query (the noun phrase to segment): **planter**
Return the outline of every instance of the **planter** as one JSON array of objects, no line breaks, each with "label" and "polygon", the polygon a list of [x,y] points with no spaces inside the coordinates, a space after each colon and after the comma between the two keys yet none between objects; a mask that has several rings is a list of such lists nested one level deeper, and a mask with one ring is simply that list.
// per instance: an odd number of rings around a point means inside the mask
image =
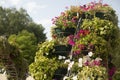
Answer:
[{"label": "planter", "polygon": [[[82,19],[90,19],[94,18],[94,15],[87,13],[83,13],[82,15]],[[101,19],[105,19],[105,18],[104,14],[106,13],[101,12],[97,12],[96,11],[95,16]]]},{"label": "planter", "polygon": [[63,78],[67,73],[67,68],[58,68],[55,72],[54,77],[53,75],[53,79],[58,80],[63,80]]},{"label": "planter", "polygon": [[83,50],[80,52],[84,55],[88,55],[89,50],[88,52],[88,50]]},{"label": "planter", "polygon": [[66,37],[70,35],[73,35],[75,32],[75,28],[67,28],[64,30],[60,28],[54,28],[55,34],[57,34],[57,36],[62,37]]},{"label": "planter", "polygon": [[104,13],[102,12],[96,12],[95,16],[101,19],[105,19]]},{"label": "planter", "polygon": [[70,45],[65,46],[67,45],[58,45],[54,47],[55,51],[53,53],[53,55],[59,56],[58,55],[64,56],[68,56],[71,50],[72,46]]},{"label": "planter", "polygon": [[94,16],[88,13],[83,13],[82,15],[82,19],[92,19]]}]

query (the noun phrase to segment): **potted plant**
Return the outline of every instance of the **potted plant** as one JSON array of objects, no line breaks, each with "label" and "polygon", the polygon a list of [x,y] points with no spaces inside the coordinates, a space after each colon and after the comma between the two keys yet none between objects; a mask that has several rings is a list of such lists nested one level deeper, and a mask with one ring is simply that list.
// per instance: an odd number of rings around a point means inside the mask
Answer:
[{"label": "potted plant", "polygon": [[[53,40],[49,40],[51,41],[46,41],[38,45],[38,51],[36,52],[36,56],[45,56],[49,58],[54,56],[54,54],[53,56],[51,52],[53,51],[54,44],[55,46],[55,41]],[[36,57],[36,61],[37,59],[38,58],[40,57]]]},{"label": "potted plant", "polygon": [[89,31],[96,33],[94,34],[98,34],[96,35],[102,37],[107,40],[108,39],[115,34],[111,34],[115,31],[116,31],[117,27],[118,26],[116,26],[110,21],[106,20],[102,20],[98,18],[94,18],[91,20],[85,19],[82,25],[81,26],[82,29],[86,29],[91,30]]},{"label": "potted plant", "polygon": [[[101,53],[101,55],[107,52],[106,51],[105,49],[104,51],[106,44],[107,46],[106,42],[107,43],[105,39],[96,35],[96,34],[93,33],[95,32],[91,32],[88,30],[80,30],[77,34],[73,36],[69,36],[68,41],[71,46],[72,44],[72,51],[73,55],[85,55],[89,54],[87,53],[91,51],[93,52],[97,52],[95,53],[97,54]],[[98,48],[102,47],[101,48],[101,49]]]},{"label": "potted plant", "polygon": [[53,79],[58,80],[62,80],[65,75],[67,74],[67,70],[68,64],[66,63],[65,65],[63,62],[59,64],[61,65],[57,68],[59,69],[55,69],[57,70],[55,71]]},{"label": "potted plant", "polygon": [[79,72],[77,76],[78,78],[78,80],[84,80],[88,79],[93,80],[107,80],[108,78],[107,77],[106,68],[101,66],[96,66],[92,67],[86,66],[85,67],[84,66],[80,72]]},{"label": "potted plant", "polygon": [[29,66],[29,71],[30,71],[32,76],[33,76],[35,80],[52,80],[53,76],[54,76],[54,72],[55,72],[59,65],[57,61],[55,61],[57,60],[53,58],[51,59],[47,58],[43,56],[35,56],[40,58],[38,59],[33,63]]},{"label": "potted plant", "polygon": [[62,37],[66,37],[70,35],[74,35],[75,31],[75,28],[70,28],[62,29],[58,27],[55,26],[54,28],[53,26],[51,32],[53,37],[54,36],[61,38]]}]

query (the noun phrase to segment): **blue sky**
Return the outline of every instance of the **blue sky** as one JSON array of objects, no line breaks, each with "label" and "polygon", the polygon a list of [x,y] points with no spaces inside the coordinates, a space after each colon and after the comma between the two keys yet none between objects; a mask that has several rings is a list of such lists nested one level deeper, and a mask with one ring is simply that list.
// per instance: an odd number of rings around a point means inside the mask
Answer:
[{"label": "blue sky", "polygon": [[[32,16],[33,21],[39,24],[42,24],[45,28],[45,32],[47,35],[48,39],[51,39],[50,32],[50,28],[51,30],[52,23],[51,19],[55,17],[55,16],[59,16],[60,13],[65,10],[65,7],[68,6],[68,7],[72,5],[82,5],[88,3],[92,1],[94,1],[98,2],[100,0],[0,0],[0,6],[11,8],[14,7],[18,9],[22,7],[22,8],[26,9],[28,13],[30,16],[31,18]],[[119,0],[103,0],[103,3],[106,3],[110,5],[115,10],[117,15],[118,15],[119,19],[120,22],[120,7]]]}]

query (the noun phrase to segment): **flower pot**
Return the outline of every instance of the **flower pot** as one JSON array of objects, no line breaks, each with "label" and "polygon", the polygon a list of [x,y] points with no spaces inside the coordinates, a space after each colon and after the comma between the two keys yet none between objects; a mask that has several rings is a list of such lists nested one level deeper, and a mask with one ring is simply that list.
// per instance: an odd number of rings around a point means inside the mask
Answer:
[{"label": "flower pot", "polygon": [[70,55],[68,54],[70,53],[72,46],[70,45],[66,45],[68,46],[64,45],[58,45],[54,47],[55,51],[52,53],[57,56],[59,55],[64,56]]},{"label": "flower pot", "polygon": [[88,50],[83,50],[80,52],[84,55],[88,55],[89,50],[88,52]]},{"label": "flower pot", "polygon": [[73,35],[75,32],[75,28],[67,28],[63,30],[64,29],[58,28],[54,28],[55,32],[55,35],[56,33],[58,37],[66,37],[70,35]]},{"label": "flower pot", "polygon": [[81,17],[83,18],[81,19],[92,19],[94,16],[88,13],[83,13]]},{"label": "flower pot", "polygon": [[95,16],[101,19],[104,19],[104,13],[102,12],[96,12]]},{"label": "flower pot", "polygon": [[63,78],[67,73],[67,68],[58,68],[55,72],[53,78],[53,79],[58,80],[63,80]]}]

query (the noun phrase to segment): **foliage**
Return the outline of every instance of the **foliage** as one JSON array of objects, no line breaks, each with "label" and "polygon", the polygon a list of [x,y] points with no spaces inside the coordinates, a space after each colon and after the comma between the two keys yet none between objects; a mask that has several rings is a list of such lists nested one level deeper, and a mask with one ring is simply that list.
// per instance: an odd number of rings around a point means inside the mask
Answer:
[{"label": "foliage", "polygon": [[[89,32],[94,32],[94,33],[98,35],[96,36],[100,36],[104,38],[105,40],[107,38],[108,40],[110,37],[116,35],[112,33],[115,31],[116,31],[117,27],[118,26],[116,26],[110,21],[106,20],[102,20],[98,18],[93,18],[92,20],[86,19],[84,20],[82,25],[81,26],[82,29],[86,29],[91,31]],[[109,37],[109,38],[108,38],[108,37]]]},{"label": "foliage", "polygon": [[46,34],[44,32],[45,28],[40,24],[37,24],[33,22],[29,24],[26,28],[26,30],[27,30],[32,33],[34,33],[34,34],[37,39],[37,43],[42,42],[44,42],[46,38]]},{"label": "foliage", "polygon": [[24,29],[28,24],[28,23],[32,21],[28,14],[27,13],[24,9],[20,9],[18,12],[15,8],[9,9],[11,8],[4,8],[0,7],[0,25],[1,23],[0,30],[0,35],[4,35],[9,36],[9,35],[14,33],[15,34]]},{"label": "foliage", "polygon": [[31,18],[28,14],[26,10],[22,9],[22,8],[18,10],[15,8],[4,8],[0,7],[0,35],[4,35],[8,37],[12,34],[17,34],[23,30],[24,30],[24,29],[29,31],[35,34],[36,39],[37,37],[37,42],[40,42],[45,40],[46,38],[45,34],[44,33],[44,29],[42,25],[37,24],[33,22]]},{"label": "foliage", "polygon": [[116,35],[117,37],[116,42],[117,43],[113,45],[117,45],[116,46],[113,51],[114,53],[115,54],[111,54],[113,59],[112,58],[112,63],[117,67],[115,68],[120,69],[120,65],[119,61],[120,57],[120,28],[119,31],[118,35]]},{"label": "foliage", "polygon": [[[17,77],[20,79],[25,80],[26,79],[26,75],[28,71],[28,66],[27,62],[20,53],[17,47],[10,45],[8,41],[6,40],[8,39],[3,36],[0,36],[0,51],[1,59],[0,63],[3,63],[1,64],[0,64],[0,68],[2,65],[2,68],[4,68],[6,72],[7,73],[9,73],[7,74],[11,76],[12,75],[8,72],[10,69],[6,67],[9,66],[10,68],[13,67],[9,64],[14,64],[13,68],[14,66],[16,69],[17,74],[18,72],[17,76],[18,75]],[[5,62],[4,59],[5,59],[9,60]],[[10,59],[10,63],[9,61]]]},{"label": "foliage", "polygon": [[[58,62],[54,59],[49,59],[43,56],[39,56],[39,59],[35,59],[37,60],[29,66],[29,71],[30,69],[31,74],[35,79],[36,80],[52,80],[55,70],[58,68]],[[54,63],[54,64],[53,65],[53,63]]]},{"label": "foliage", "polygon": [[[72,28],[76,28],[77,19],[78,19],[77,15],[74,15],[74,13],[66,12],[62,12],[60,16],[58,17],[56,17],[52,19],[53,23],[54,24],[58,27],[63,28],[61,29]],[[68,15],[71,14],[71,16]]]},{"label": "foliage", "polygon": [[99,66],[95,66],[91,67],[85,66],[87,67],[83,67],[81,71],[81,72],[78,73],[78,80],[86,80],[84,79],[97,80],[95,79],[100,80],[106,80],[107,78],[106,72],[106,68]]},{"label": "foliage", "polygon": [[[52,30],[52,39],[54,40],[44,42],[44,43],[39,45],[39,49],[36,55],[34,63],[32,63],[32,68],[30,65],[30,68],[32,75],[38,79],[38,76],[42,76],[43,80],[45,78],[43,74],[43,77],[42,74],[44,71],[42,73],[41,68],[44,67],[47,71],[46,64],[48,63],[43,64],[41,61],[43,58],[48,60],[55,59],[58,64],[59,62],[59,65],[55,63],[57,67],[56,68],[55,69],[55,65],[51,65],[54,66],[52,69],[54,69],[53,72],[58,68],[61,67],[66,67],[66,64],[63,64],[64,60],[67,61],[65,58],[60,60],[57,59],[56,56],[53,56],[52,52],[54,52],[54,46],[58,45],[59,44],[68,44],[72,45],[72,49],[70,53],[69,54],[70,60],[68,60],[68,65],[67,63],[68,71],[68,75],[66,79],[69,80],[84,80],[88,79],[93,80],[106,80],[109,78],[110,80],[112,76],[110,76],[110,71],[115,72],[116,69],[114,68],[112,69],[114,66],[112,63],[112,59],[113,57],[113,62],[116,64],[119,57],[117,55],[120,53],[114,50],[118,50],[117,42],[118,43],[119,42],[118,35],[118,25],[117,27],[118,22],[117,17],[114,10],[108,5],[106,4],[102,4],[101,2],[97,3],[95,2],[91,2],[91,3],[81,6],[71,6],[71,8],[66,10],[63,12],[61,12],[60,16],[56,17],[52,19],[53,23],[57,29],[58,28],[59,28],[64,31],[68,28],[73,28],[77,31],[74,34],[66,37],[59,37],[59,33],[58,35],[56,35],[54,30]],[[42,66],[38,69],[37,65],[41,65]],[[48,77],[52,77],[50,76],[45,76]],[[115,66],[119,66],[119,64]],[[111,54],[112,56],[112,58],[111,59]],[[63,66],[58,66],[61,65]]]},{"label": "foliage", "polygon": [[113,79],[114,80],[120,80],[120,71],[118,71],[114,74]]},{"label": "foliage", "polygon": [[38,59],[39,61],[39,56],[44,56],[42,55],[47,56],[52,56],[50,52],[51,51],[52,53],[51,49],[52,50],[55,44],[54,40],[50,40],[52,41],[45,41],[45,42],[38,45],[39,50],[36,52],[36,55],[35,60],[37,60]]},{"label": "foliage", "polygon": [[116,26],[118,23],[118,19],[116,15],[114,10],[107,4],[102,4],[101,2],[95,3],[97,2],[91,2],[91,3],[83,5],[84,6],[79,5],[81,6],[71,6],[69,10],[69,8],[63,12],[61,12],[60,16],[56,17],[52,19],[53,23],[54,24],[58,27],[62,29],[71,28],[77,28],[77,23],[78,25],[79,18],[87,19],[91,19],[96,17],[100,19],[104,19],[110,21],[112,21]]},{"label": "foliage", "polygon": [[49,41],[45,41],[45,42],[38,45],[38,51],[36,53],[35,60],[29,67],[30,72],[35,79],[38,80],[49,80],[47,79],[52,80],[53,76],[54,76],[55,72],[58,68],[67,68],[67,63],[66,65],[62,63],[64,62],[63,61],[59,61],[55,55],[56,54],[51,53],[54,52],[54,46],[58,44],[57,43],[55,40],[51,40]]},{"label": "foliage", "polygon": [[[23,80],[27,80],[26,79],[28,72],[28,65],[29,65],[27,60],[23,58],[21,54],[20,54],[16,57],[11,59],[13,60],[18,74],[18,78]],[[18,67],[18,65],[19,65],[19,66]]]},{"label": "foliage", "polygon": [[80,30],[77,34],[73,36],[69,36],[69,41],[68,39],[69,44],[73,46],[72,48],[73,54],[78,55],[80,55],[87,54],[83,52],[87,51],[87,53],[91,51],[96,53],[97,54],[101,55],[106,54],[107,56],[107,47],[106,49],[107,44],[106,40],[103,39],[105,38],[100,37],[93,33],[88,31],[89,30]]},{"label": "foliage", "polygon": [[31,33],[25,30],[24,30],[17,35],[14,34],[10,36],[8,40],[10,44],[19,48],[20,50],[21,55],[27,60],[29,64],[34,61],[34,58],[36,50],[37,47],[36,38],[33,33]]}]

